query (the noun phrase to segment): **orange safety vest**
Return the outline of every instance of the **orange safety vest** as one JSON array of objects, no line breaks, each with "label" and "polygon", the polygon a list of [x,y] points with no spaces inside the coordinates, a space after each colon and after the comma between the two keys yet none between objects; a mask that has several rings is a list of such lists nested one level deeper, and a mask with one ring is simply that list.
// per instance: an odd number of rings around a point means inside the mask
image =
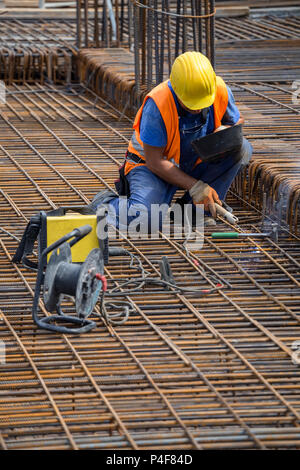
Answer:
[{"label": "orange safety vest", "polygon": [[[143,143],[140,138],[140,124],[143,108],[148,98],[152,97],[160,112],[166,128],[167,136],[167,144],[164,151],[164,156],[178,166],[180,161],[180,142],[179,121],[177,109],[172,92],[168,85],[168,80],[157,86],[147,94],[141,106],[136,115],[133,126],[134,132],[128,146],[128,151],[145,160],[144,155]],[[221,125],[221,121],[226,111],[228,103],[228,91],[225,83],[222,78],[217,76],[217,87],[215,100],[213,104],[214,110],[214,130]],[[136,166],[146,165],[144,163],[135,163],[126,160],[124,171],[126,176]],[[199,158],[194,166],[201,162]]]}]

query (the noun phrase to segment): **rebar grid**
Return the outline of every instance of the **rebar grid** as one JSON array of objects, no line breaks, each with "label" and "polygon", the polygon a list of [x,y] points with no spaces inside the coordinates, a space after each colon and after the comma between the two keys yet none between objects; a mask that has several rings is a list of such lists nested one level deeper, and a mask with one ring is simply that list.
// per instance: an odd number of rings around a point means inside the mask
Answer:
[{"label": "rebar grid", "polygon": [[[1,44],[0,55],[0,78],[10,85],[14,82],[22,84],[39,80],[42,84],[45,80],[56,83],[68,83],[76,77],[76,58],[78,51],[76,44],[76,24],[74,20],[16,19],[0,17]],[[293,79],[298,77],[299,73],[295,66],[287,68],[283,62],[278,63],[279,55],[273,51],[279,51],[286,61],[295,61],[299,47],[299,16],[285,18],[269,16],[260,18],[215,18],[215,35],[218,46],[216,59],[217,69],[224,70],[227,77],[236,79],[236,75],[245,80],[262,79],[266,78],[266,70],[269,71],[269,80],[273,80],[275,69],[277,78]],[[155,46],[152,59],[149,47],[149,61],[143,58],[140,69],[142,89],[149,88],[156,83],[154,78],[161,80],[168,76],[171,65],[176,54],[183,51],[183,44],[186,49],[203,49],[206,39],[210,37],[205,33],[207,25],[200,30],[187,24],[185,30],[186,41],[177,47],[173,39],[176,35],[176,24],[170,23],[170,41],[164,41],[164,45],[159,43]],[[119,7],[120,23],[117,39],[109,42],[110,48],[120,47],[131,48],[133,32],[128,36],[129,29],[134,25],[128,25],[126,8],[123,13]],[[94,20],[88,18],[87,43],[91,49],[109,45],[104,41],[96,42],[92,32]],[[156,27],[162,37],[161,21],[158,21]],[[264,64],[259,63],[261,55],[264,55]],[[157,41],[158,36],[153,35],[152,41]],[[37,29],[40,37],[36,38]],[[260,56],[256,55],[258,48]]]},{"label": "rebar grid", "polygon": [[248,136],[252,141],[255,148],[255,155],[247,171],[249,178],[238,177],[236,181],[236,189],[242,196],[252,202],[258,208],[262,209],[263,193],[267,193],[267,203],[270,210],[274,212],[273,207],[276,201],[280,201],[281,206],[280,217],[295,234],[299,233],[300,225],[299,215],[300,205],[300,185],[299,181],[300,155],[299,139],[300,135],[300,103],[293,98],[293,89],[290,82],[276,82],[260,81],[262,82],[244,83],[230,83],[236,99],[241,103],[239,107],[246,120],[245,130]]},{"label": "rebar grid", "polygon": [[[8,47],[12,48],[16,46],[36,47],[44,45],[53,47],[57,46],[71,48],[76,50],[76,24],[75,20],[69,19],[44,19],[40,18],[34,19],[26,18],[16,19],[0,17],[1,42]],[[235,18],[229,18],[215,17],[215,38],[219,46],[226,42],[232,42],[237,41],[242,42],[254,40],[273,40],[298,39],[300,36],[299,28],[300,22],[299,16],[289,16],[284,18],[276,16],[270,15],[258,18],[249,17]],[[119,42],[112,41],[111,46],[128,46],[128,30],[127,13],[123,21],[123,30]],[[88,23],[89,27],[89,44],[94,47],[92,32],[93,20],[89,19]],[[192,35],[188,27],[187,34],[190,40]],[[35,34],[37,27],[39,31],[38,39]]]},{"label": "rebar grid", "polygon": [[[194,0],[186,2],[184,6],[179,0],[168,0],[160,2],[145,1],[137,2],[129,0],[119,2],[112,1],[112,9],[116,22],[116,38],[113,37],[112,25],[109,18],[109,9],[108,2],[89,2],[89,6],[94,9],[94,18],[90,19],[86,12],[85,5],[87,1],[78,1],[81,5],[81,14],[78,12],[77,23],[77,47],[97,47],[104,46],[109,47],[115,43],[118,48],[121,44],[131,46],[134,41],[134,24],[132,17],[134,4],[145,5],[150,15],[145,23],[155,23],[158,32],[161,33],[161,28],[165,28],[166,34],[176,32],[176,22],[168,20],[165,14],[165,25],[161,25],[159,13],[154,20],[155,11],[166,11],[174,14],[173,19],[176,19],[176,14],[184,14],[191,18],[185,23],[184,32],[186,44],[198,45],[201,49],[206,46],[206,27],[212,26],[208,23],[213,17],[215,24],[215,40],[220,42],[234,40],[269,39],[284,39],[299,38],[299,17],[291,14],[287,17],[282,17],[269,14],[257,16],[221,17],[213,14],[214,6],[210,2]],[[197,21],[195,16],[202,16]],[[143,22],[141,15],[139,19]],[[102,7],[106,3],[106,8]],[[208,51],[210,46],[208,43]],[[217,1],[216,6],[219,6]]]},{"label": "rebar grid", "polygon": [[[27,21],[15,19],[0,19],[1,46],[0,53],[0,76],[7,84],[18,83],[23,84],[27,82],[34,82],[39,79],[42,84],[46,80],[56,83],[69,83],[75,74],[75,67],[74,60],[76,56],[74,24],[62,20],[49,22],[44,20],[34,21]],[[37,41],[36,34],[37,28],[39,32],[39,37]]]},{"label": "rebar grid", "polygon": [[[121,244],[139,256],[147,269],[156,276],[161,253],[168,255],[177,284],[210,287],[209,275],[212,270],[232,284],[232,288],[204,298],[145,289],[142,294],[130,296],[137,309],[124,326],[111,327],[99,320],[97,330],[78,338],[56,335],[39,330],[32,324],[31,307],[35,274],[10,262],[17,243],[10,235],[0,232],[0,276],[1,338],[7,345],[7,363],[1,367],[0,388],[0,444],[1,448],[82,449],[95,448],[152,449],[299,448],[300,387],[299,368],[293,361],[292,343],[299,338],[299,271],[300,255],[298,238],[284,233],[278,245],[267,239],[257,244],[254,239],[213,242],[207,231],[203,250],[194,254],[206,274],[186,255],[181,242],[163,236],[157,240],[113,240],[112,245]],[[59,93],[22,94],[10,95],[2,113],[0,145],[1,173],[0,226],[19,238],[30,216],[37,211],[62,205],[88,202],[102,188],[112,186],[131,134],[131,123],[91,95],[66,95],[63,88],[51,87]],[[240,227],[245,230],[259,227],[260,214],[255,210],[232,195],[230,201],[240,221]],[[111,260],[106,272],[111,286],[128,277],[128,261],[120,257]],[[41,90],[41,86],[10,87],[9,91]]]}]

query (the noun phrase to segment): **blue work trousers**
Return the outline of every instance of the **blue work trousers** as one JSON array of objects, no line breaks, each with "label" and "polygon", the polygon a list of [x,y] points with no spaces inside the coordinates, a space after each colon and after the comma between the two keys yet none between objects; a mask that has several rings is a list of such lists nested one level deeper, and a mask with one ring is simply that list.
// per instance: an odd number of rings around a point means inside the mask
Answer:
[{"label": "blue work trousers", "polygon": [[[151,225],[151,205],[156,204],[163,204],[170,205],[175,193],[179,188],[173,185],[168,183],[153,173],[145,166],[139,166],[130,171],[127,177],[130,187],[130,197],[126,200],[122,200],[118,197],[111,199],[107,205],[108,211],[108,222],[123,230],[139,215],[144,211],[144,216],[148,218],[148,224]],[[198,165],[187,174],[208,184],[215,189],[219,196],[220,200],[224,200],[227,192],[233,180],[238,173],[240,169],[249,163],[252,155],[252,145],[244,138],[242,146],[240,150],[229,155],[222,157],[217,162],[203,162]],[[187,203],[191,201],[188,191],[184,197],[184,202]],[[126,211],[127,221],[123,218]],[[125,203],[128,207],[123,207]]]}]

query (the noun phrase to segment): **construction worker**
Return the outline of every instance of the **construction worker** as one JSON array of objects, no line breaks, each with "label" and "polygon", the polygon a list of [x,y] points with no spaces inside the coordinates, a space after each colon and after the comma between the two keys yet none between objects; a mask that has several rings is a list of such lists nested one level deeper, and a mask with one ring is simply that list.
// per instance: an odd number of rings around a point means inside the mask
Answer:
[{"label": "construction worker", "polygon": [[239,150],[221,156],[218,161],[201,163],[191,144],[196,139],[215,132],[223,128],[233,126],[244,122],[235,103],[231,90],[220,77],[217,77],[208,58],[199,52],[187,52],[177,57],[172,67],[170,79],[157,86],[147,95],[134,120],[134,131],[126,154],[125,163],[120,172],[121,177],[118,186],[119,194],[127,197],[126,202],[127,218],[121,222],[120,215],[124,213],[124,206],[120,207],[120,198],[110,191],[104,191],[97,194],[90,206],[94,211],[104,202],[108,211],[108,220],[121,229],[143,213],[150,224],[151,205],[165,203],[169,206],[177,189],[181,188],[187,191],[181,202],[197,204],[203,204],[206,214],[216,217],[215,202],[221,204],[233,180],[241,168],[251,160],[252,146],[245,138]]}]

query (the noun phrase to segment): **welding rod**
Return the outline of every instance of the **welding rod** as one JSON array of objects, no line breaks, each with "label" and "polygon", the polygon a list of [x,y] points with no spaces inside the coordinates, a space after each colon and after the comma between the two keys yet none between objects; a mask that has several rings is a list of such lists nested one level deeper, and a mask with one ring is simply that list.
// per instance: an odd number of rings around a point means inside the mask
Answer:
[{"label": "welding rod", "polygon": [[263,238],[270,237],[274,240],[278,240],[278,224],[273,222],[272,226],[272,230],[269,232],[244,233],[234,232],[216,232],[212,233],[212,238],[219,239],[235,239],[240,238],[253,237],[258,238],[256,237]]},{"label": "welding rod", "polygon": [[219,238],[234,239],[238,238],[255,237],[270,237],[272,233],[248,233],[230,232],[215,232],[211,234],[212,238],[218,239]]}]

